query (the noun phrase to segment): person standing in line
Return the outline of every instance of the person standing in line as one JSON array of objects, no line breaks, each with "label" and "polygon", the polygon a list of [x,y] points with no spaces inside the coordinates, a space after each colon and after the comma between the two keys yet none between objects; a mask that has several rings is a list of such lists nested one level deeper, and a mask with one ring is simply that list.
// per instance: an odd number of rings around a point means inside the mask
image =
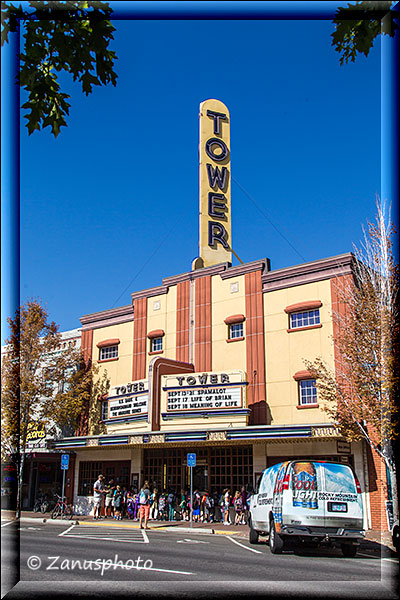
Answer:
[{"label": "person standing in line", "polygon": [[241,495],[238,489],[235,493],[234,499],[233,504],[234,502],[235,518],[234,525],[239,525],[241,521],[242,518],[243,506]]},{"label": "person standing in line", "polygon": [[153,492],[151,495],[150,500],[151,498],[150,518],[153,520],[157,520],[158,514],[158,492],[157,488],[154,488]]},{"label": "person standing in line", "polygon": [[148,529],[147,525],[150,511],[150,491],[146,480],[139,494],[139,502],[140,506],[139,513],[139,525],[142,530],[143,528],[142,522],[144,517],[144,529]]},{"label": "person standing in line", "polygon": [[118,484],[114,493],[114,502],[115,514],[114,519],[119,520],[123,519],[122,518],[122,513],[124,501],[124,496],[120,486]]},{"label": "person standing in line", "polygon": [[246,524],[247,520],[247,514],[248,510],[247,497],[248,497],[245,486],[242,486],[241,490],[242,506],[243,504],[241,524]]},{"label": "person standing in line", "polygon": [[112,502],[115,489],[114,479],[110,479],[105,489],[106,490],[105,499],[105,518],[109,517],[113,517],[114,513],[114,508]]},{"label": "person standing in line", "polygon": [[231,502],[231,498],[230,489],[227,489],[224,496],[224,525],[228,525],[231,524],[230,519],[229,510]]},{"label": "person standing in line", "polygon": [[101,518],[101,510],[104,496],[106,492],[104,482],[104,477],[101,473],[98,478],[94,484],[93,489],[94,510],[93,515],[94,520]]},{"label": "person standing in line", "polygon": [[174,493],[172,489],[170,489],[170,491],[167,497],[168,511],[168,517],[169,521],[174,521],[174,513],[175,501],[175,497]]}]

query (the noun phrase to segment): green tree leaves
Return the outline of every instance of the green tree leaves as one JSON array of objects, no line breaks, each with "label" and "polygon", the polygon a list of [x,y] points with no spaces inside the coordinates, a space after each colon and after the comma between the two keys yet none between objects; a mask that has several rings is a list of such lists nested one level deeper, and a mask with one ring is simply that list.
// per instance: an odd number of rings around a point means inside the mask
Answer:
[{"label": "green tree leaves", "polygon": [[19,85],[28,92],[28,100],[20,107],[26,110],[27,127],[29,133],[50,126],[53,134],[57,138],[61,128],[66,125],[66,118],[69,114],[70,105],[67,100],[70,96],[61,91],[57,78],[57,73],[64,72],[69,73],[74,81],[79,81],[86,96],[92,92],[94,86],[111,84],[116,85],[117,76],[113,69],[117,54],[108,48],[115,29],[109,20],[112,10],[107,3],[94,1],[84,2],[46,2],[29,2],[30,7],[26,10],[7,2],[1,2],[2,21],[1,44],[7,43],[9,32],[17,31],[19,24],[23,23],[23,49],[20,55]]},{"label": "green tree leaves", "polygon": [[398,26],[394,19],[398,16],[398,12],[389,10],[396,3],[391,1],[358,1],[353,5],[348,3],[347,8],[342,7],[338,9],[334,20],[335,30],[332,34],[332,44],[340,55],[340,64],[348,63],[349,61],[354,62],[358,54],[368,55],[376,37],[381,33],[389,35],[393,37]]}]

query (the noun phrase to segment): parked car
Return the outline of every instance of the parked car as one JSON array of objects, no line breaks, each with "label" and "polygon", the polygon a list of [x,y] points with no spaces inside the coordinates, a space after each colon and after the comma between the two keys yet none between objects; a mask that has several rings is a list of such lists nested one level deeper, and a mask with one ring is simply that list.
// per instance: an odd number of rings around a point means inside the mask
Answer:
[{"label": "parked car", "polygon": [[275,554],[281,553],[285,545],[289,542],[296,545],[304,542],[325,543],[333,545],[340,545],[344,556],[349,557],[355,556],[359,544],[365,533],[363,529],[363,512],[360,487],[357,477],[348,465],[314,460],[310,461],[295,460],[280,463],[264,470],[250,499],[249,516],[249,540],[252,544],[257,543],[260,535],[268,535],[271,552]]}]

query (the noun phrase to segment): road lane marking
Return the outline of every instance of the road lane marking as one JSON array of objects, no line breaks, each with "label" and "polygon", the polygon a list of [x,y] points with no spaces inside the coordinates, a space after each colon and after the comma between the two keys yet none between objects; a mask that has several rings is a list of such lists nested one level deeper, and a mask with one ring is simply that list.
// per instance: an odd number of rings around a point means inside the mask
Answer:
[{"label": "road lane marking", "polygon": [[178,540],[177,543],[200,543],[207,544],[210,542],[206,541],[196,540],[186,539],[182,539],[184,540]]},{"label": "road lane marking", "polygon": [[226,538],[230,540],[234,543],[246,549],[255,553],[263,554],[262,553],[262,552],[248,547],[229,536],[226,536]]},{"label": "road lane marking", "polygon": [[71,530],[74,526],[74,524],[72,524],[69,528],[65,530],[61,533],[60,532],[59,537],[64,535]]},{"label": "road lane marking", "polygon": [[[151,567],[147,567],[127,566],[122,567],[116,563],[112,563],[111,562],[110,567],[118,567],[123,568],[128,570],[131,569],[135,569],[141,571],[155,571],[159,572],[170,573],[186,575],[193,575],[193,573],[191,572],[179,571],[177,570],[163,569]],[[107,565],[109,564],[108,562]]]},{"label": "road lane marking", "polygon": [[75,538],[122,542],[135,543],[149,543],[149,539],[144,529],[110,531],[105,532],[98,530],[90,526],[81,526],[73,531],[75,533],[70,533],[75,526],[73,523],[68,529],[59,534],[59,536],[64,536],[69,538],[73,537]]},{"label": "road lane marking", "polygon": [[4,527],[14,522],[15,521],[8,521],[10,522],[6,522],[2,524],[1,523],[1,527]]}]

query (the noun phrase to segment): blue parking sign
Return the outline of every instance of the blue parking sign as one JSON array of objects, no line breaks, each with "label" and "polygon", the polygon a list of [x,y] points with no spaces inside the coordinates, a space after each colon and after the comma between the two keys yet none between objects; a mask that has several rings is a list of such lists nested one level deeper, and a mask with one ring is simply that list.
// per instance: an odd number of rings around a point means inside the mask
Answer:
[{"label": "blue parking sign", "polygon": [[196,454],[194,453],[188,453],[187,456],[187,466],[191,467],[195,467],[196,465]]},{"label": "blue parking sign", "polygon": [[69,466],[69,454],[62,454],[61,457],[61,469],[64,470],[68,470]]}]

